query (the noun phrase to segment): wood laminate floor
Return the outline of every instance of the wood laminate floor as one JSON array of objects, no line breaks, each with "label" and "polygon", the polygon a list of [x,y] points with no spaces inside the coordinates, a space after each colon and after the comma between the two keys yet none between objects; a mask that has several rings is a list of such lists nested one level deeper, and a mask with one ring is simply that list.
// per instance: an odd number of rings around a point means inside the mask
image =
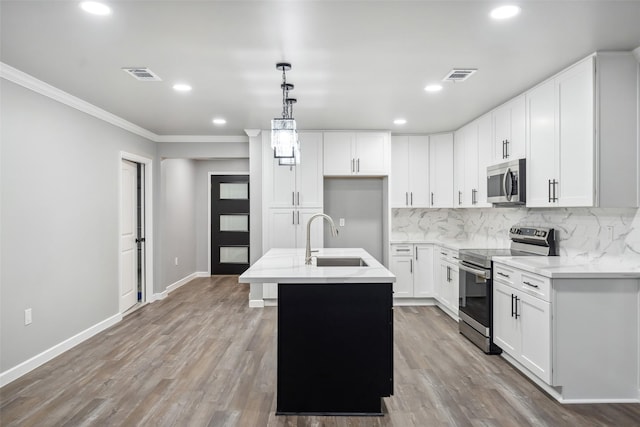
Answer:
[{"label": "wood laminate floor", "polygon": [[310,426],[640,426],[640,404],[562,405],[549,397],[499,357],[485,355],[459,334],[456,323],[435,307],[395,307],[395,395],[385,399],[385,417],[275,417],[276,361],[276,308],[252,309],[248,307],[248,285],[238,284],[236,275],[196,279],[175,291],[166,299],[143,307],[128,316],[121,322],[1,389],[0,394],[0,425],[6,426]]}]

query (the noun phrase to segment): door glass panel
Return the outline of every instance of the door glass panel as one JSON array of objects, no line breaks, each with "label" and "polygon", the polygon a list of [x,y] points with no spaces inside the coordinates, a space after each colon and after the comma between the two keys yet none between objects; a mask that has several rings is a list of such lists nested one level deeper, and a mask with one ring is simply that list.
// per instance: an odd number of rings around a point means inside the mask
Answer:
[{"label": "door glass panel", "polygon": [[248,264],[249,260],[249,247],[224,247],[220,246],[220,263],[244,264]]},{"label": "door glass panel", "polygon": [[248,215],[221,214],[219,217],[220,219],[220,231],[244,232],[248,232],[249,222]]},{"label": "door glass panel", "polygon": [[239,199],[244,200],[248,199],[249,194],[248,187],[248,182],[242,182],[240,183],[220,183],[220,199]]}]

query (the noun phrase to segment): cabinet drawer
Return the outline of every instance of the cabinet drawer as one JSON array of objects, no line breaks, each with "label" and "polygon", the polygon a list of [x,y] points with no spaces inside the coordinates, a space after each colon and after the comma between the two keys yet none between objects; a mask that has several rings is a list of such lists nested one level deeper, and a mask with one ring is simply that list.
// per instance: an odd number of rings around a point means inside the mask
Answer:
[{"label": "cabinet drawer", "polygon": [[409,257],[413,256],[413,245],[407,244],[409,245],[397,245],[393,244],[395,245],[391,245],[391,255],[394,256],[409,256]]},{"label": "cabinet drawer", "polygon": [[513,287],[519,280],[520,273],[519,271],[503,265],[494,263],[493,279],[509,285]]},{"label": "cabinet drawer", "polygon": [[550,287],[551,289],[550,279],[545,277],[532,274],[524,272],[522,272],[520,282],[520,289],[525,292],[540,298],[550,303]]}]

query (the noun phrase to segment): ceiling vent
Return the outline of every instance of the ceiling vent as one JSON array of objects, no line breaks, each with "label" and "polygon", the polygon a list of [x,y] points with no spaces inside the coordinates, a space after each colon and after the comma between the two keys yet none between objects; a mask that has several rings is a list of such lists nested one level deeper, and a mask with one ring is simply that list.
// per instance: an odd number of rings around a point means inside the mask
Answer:
[{"label": "ceiling vent", "polygon": [[140,81],[161,81],[162,79],[148,68],[144,67],[140,67],[130,68],[124,67],[122,70],[136,79]]},{"label": "ceiling vent", "polygon": [[447,81],[458,82],[464,81],[477,71],[477,69],[472,69],[466,68],[468,69],[454,69],[449,72],[443,79],[443,81]]}]

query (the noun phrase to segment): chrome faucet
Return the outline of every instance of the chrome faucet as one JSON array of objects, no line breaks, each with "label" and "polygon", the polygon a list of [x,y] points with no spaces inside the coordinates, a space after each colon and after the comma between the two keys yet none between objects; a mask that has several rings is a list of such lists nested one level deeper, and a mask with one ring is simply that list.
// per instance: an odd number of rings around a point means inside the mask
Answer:
[{"label": "chrome faucet", "polygon": [[307,222],[306,237],[306,243],[305,264],[310,266],[311,262],[311,258],[310,233],[311,224],[314,219],[318,217],[322,217],[328,221],[331,227],[331,233],[334,238],[338,235],[338,231],[331,217],[323,213],[317,213],[312,215]]}]

